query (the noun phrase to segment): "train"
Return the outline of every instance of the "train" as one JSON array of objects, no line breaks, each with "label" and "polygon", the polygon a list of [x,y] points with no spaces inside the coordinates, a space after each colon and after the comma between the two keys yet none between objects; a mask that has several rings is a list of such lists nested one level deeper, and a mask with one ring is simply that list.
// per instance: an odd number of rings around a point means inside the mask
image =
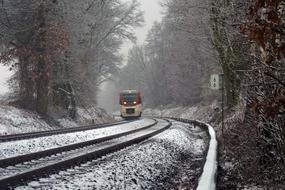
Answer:
[{"label": "train", "polygon": [[134,118],[140,118],[142,114],[142,99],[141,94],[139,91],[135,90],[125,90],[121,92],[120,93],[120,111],[121,117],[125,119]]}]

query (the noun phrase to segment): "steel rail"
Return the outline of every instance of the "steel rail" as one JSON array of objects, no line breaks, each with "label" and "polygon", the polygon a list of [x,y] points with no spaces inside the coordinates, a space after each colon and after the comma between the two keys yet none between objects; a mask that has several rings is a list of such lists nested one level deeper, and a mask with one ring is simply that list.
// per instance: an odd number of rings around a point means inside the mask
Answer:
[{"label": "steel rail", "polygon": [[[119,141],[115,143],[106,146],[100,149],[100,147],[93,151],[89,151],[86,153],[80,155],[77,154],[73,156],[69,156],[63,159],[56,162],[50,163],[46,165],[35,168],[17,173],[14,175],[9,176],[0,178],[0,189],[7,189],[15,187],[21,184],[24,184],[32,180],[33,180],[50,175],[51,173],[55,173],[69,168],[101,157],[105,155],[110,153],[115,152],[124,148],[141,142],[162,132],[168,129],[172,124],[170,121],[166,120],[167,121],[167,125],[159,127],[156,129],[138,137],[132,138],[130,136],[134,134],[130,134],[129,140],[122,142]],[[156,124],[152,124],[149,128],[158,126],[156,120]],[[136,132],[139,133],[141,132]]]},{"label": "steel rail", "polygon": [[0,168],[4,168],[10,166],[11,166],[28,161],[45,157],[57,154],[57,153],[66,152],[72,150],[73,150],[100,143],[106,141],[124,136],[141,131],[149,128],[157,124],[158,123],[155,119],[152,124],[137,129],[124,132],[113,135],[100,138],[87,141],[68,145],[50,149],[32,153],[16,156],[11,157],[3,159],[0,159]]},{"label": "steel rail", "polygon": [[48,131],[41,131],[28,133],[24,133],[9,135],[0,136],[0,143],[3,142],[13,141],[27,139],[36,138],[41,137],[54,135],[71,133],[75,132],[84,131],[90,130],[103,128],[110,127],[114,126],[131,122],[132,121],[118,121],[120,122],[107,123],[103,124],[99,124],[83,126],[70,128],[57,129]]}]

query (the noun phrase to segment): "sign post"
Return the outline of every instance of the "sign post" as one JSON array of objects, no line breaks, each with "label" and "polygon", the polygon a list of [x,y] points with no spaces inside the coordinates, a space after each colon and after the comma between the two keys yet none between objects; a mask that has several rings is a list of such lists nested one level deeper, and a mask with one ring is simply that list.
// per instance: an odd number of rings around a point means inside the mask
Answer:
[{"label": "sign post", "polygon": [[222,82],[223,84],[222,77],[223,79],[222,74],[214,74],[212,75],[211,76],[211,83],[210,83],[211,85],[211,89],[216,90],[218,90],[222,89],[222,85],[223,87]]},{"label": "sign post", "polygon": [[222,109],[222,137],[224,133],[224,74],[213,74],[212,76],[211,74],[210,83],[211,89],[216,90],[221,90],[222,101],[221,105]]}]

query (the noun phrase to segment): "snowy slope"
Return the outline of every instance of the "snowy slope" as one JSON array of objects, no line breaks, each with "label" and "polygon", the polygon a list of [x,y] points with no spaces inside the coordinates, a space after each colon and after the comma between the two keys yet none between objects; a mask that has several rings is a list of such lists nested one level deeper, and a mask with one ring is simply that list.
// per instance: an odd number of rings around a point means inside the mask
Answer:
[{"label": "snowy slope", "polygon": [[75,121],[68,118],[62,118],[56,119],[56,124],[51,125],[42,119],[36,114],[29,111],[5,105],[1,105],[0,101],[0,135],[6,135],[11,134],[31,132],[48,130],[65,127],[73,127],[91,124],[93,123],[95,124],[111,122],[115,120],[110,116],[103,110],[99,108],[94,108],[87,110],[80,108],[78,109],[77,120]]},{"label": "snowy slope", "polygon": [[0,135],[10,134],[21,133],[46,130],[53,129],[55,128],[49,125],[44,121],[37,115],[33,113],[24,110],[9,106],[0,106]]},{"label": "snowy slope", "polygon": [[186,107],[180,106],[172,106],[174,105],[166,106],[162,106],[155,109],[145,109],[143,113],[147,116],[155,116],[172,117],[188,119],[193,119],[200,120],[207,123],[211,123],[213,119],[213,118],[217,118],[214,115],[219,113],[219,107],[217,102],[213,102],[212,104],[208,105],[199,105]]}]

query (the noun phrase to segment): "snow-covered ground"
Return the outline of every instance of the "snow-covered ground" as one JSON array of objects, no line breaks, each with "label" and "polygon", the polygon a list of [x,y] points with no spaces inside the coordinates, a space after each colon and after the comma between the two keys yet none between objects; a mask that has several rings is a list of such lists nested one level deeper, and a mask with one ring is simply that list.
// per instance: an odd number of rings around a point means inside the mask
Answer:
[{"label": "snow-covered ground", "polygon": [[22,133],[49,130],[59,128],[63,128],[74,127],[91,124],[93,123],[96,124],[111,122],[115,121],[115,119],[107,114],[105,111],[99,108],[91,108],[87,110],[86,109],[78,108],[77,115],[77,120],[75,121],[68,118],[59,118],[54,120],[52,124],[48,123],[44,120],[38,115],[29,111],[6,105],[0,105],[0,135],[4,135]]},{"label": "snow-covered ground", "polygon": [[91,124],[95,124],[106,123],[115,121],[115,118],[111,116],[104,110],[98,107],[91,106],[89,107],[84,109],[79,107],[78,109],[77,107],[76,120],[72,120],[69,118],[60,118],[54,119],[58,122],[60,126],[62,126],[66,128],[70,127],[74,127]]},{"label": "snow-covered ground", "polygon": [[105,110],[98,107],[91,106],[91,107],[86,108],[84,109],[79,107],[78,109],[77,107],[77,116],[76,120],[79,125],[84,125],[93,121],[95,123],[104,123],[112,121],[114,121],[114,118],[109,115]]},{"label": "snow-covered ground", "polygon": [[205,149],[207,142],[207,136],[205,132],[198,128],[194,128],[189,125],[178,122],[174,122],[172,127],[168,130],[144,142],[125,149],[102,158],[59,173],[30,183],[26,186],[15,188],[19,190],[34,189],[82,189],[86,190],[91,189],[180,189],[193,189],[198,180],[199,175],[201,171]]},{"label": "snow-covered ground", "polygon": [[10,106],[0,106],[0,135],[12,134],[28,132],[38,131],[54,129],[57,128],[51,126],[40,118],[39,116],[35,114],[25,110],[20,109]]},{"label": "snow-covered ground", "polygon": [[208,105],[199,105],[188,107],[170,105],[168,106],[161,106],[157,108],[153,109],[145,109],[142,113],[146,116],[157,116],[170,117],[174,117],[188,119],[193,119],[200,120],[207,123],[211,122],[213,119],[213,115],[219,112],[219,107],[217,102],[213,102],[212,104]]},{"label": "snow-covered ground", "polygon": [[28,139],[16,141],[0,143],[0,159],[6,158],[29,153],[55,148],[67,145],[72,144],[78,143],[103,137],[116,134],[125,132],[146,126],[151,124],[155,121],[151,119],[144,119],[111,127],[96,129],[87,131],[70,133],[37,138],[33,139]]}]

